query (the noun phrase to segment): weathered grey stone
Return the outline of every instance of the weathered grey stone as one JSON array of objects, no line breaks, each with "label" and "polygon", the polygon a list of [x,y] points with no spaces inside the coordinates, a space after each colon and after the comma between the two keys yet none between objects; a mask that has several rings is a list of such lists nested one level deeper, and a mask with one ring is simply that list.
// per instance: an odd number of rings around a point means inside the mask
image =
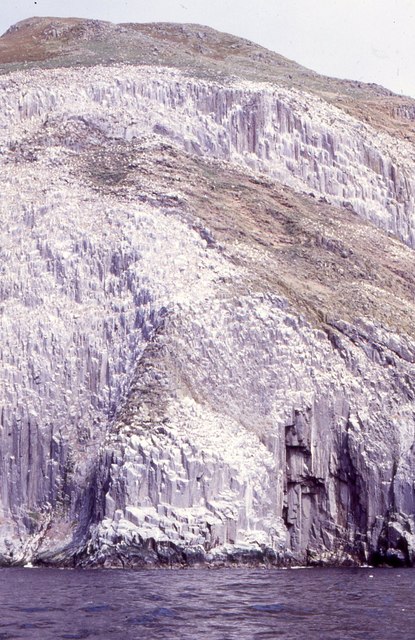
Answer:
[{"label": "weathered grey stone", "polygon": [[[0,561],[4,564],[40,563],[64,565],[138,566],[179,563],[345,564],[372,561],[412,565],[415,555],[415,443],[414,218],[413,146],[356,119],[305,90],[239,80],[214,82],[174,70],[125,66],[21,72],[2,76],[0,102],[1,183],[0,376]],[[81,39],[96,37],[105,28],[93,22],[78,34]],[[59,25],[51,26],[48,38],[62,38]]]}]

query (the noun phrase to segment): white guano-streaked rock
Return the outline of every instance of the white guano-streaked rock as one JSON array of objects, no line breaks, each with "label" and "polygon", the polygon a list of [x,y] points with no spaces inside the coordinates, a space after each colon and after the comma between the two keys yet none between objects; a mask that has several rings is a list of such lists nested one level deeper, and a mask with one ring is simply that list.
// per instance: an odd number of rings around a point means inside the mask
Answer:
[{"label": "white guano-streaked rock", "polygon": [[414,559],[414,341],[365,318],[360,323],[332,317],[319,324],[278,289],[270,291],[256,284],[241,257],[256,252],[242,241],[234,253],[216,241],[190,210],[179,185],[160,197],[143,168],[136,197],[123,193],[111,166],[103,184],[87,179],[80,157],[89,150],[139,140],[145,153],[153,153],[158,143],[217,160],[216,170],[226,172],[234,164],[255,175],[260,171],[296,190],[309,192],[350,209],[413,246],[413,148],[375,131],[309,94],[268,85],[232,82],[227,86],[189,78],[174,71],[121,66],[91,69],[20,72],[0,79],[1,200],[0,285],[0,552],[2,563],[34,562],[136,566],[144,563],[241,560],[276,562],[355,561],[398,550],[408,562]]}]

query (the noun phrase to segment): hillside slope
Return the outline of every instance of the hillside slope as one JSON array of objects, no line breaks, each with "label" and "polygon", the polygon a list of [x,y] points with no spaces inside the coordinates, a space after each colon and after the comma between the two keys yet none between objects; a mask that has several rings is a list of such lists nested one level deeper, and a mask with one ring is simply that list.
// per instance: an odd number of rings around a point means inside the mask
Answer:
[{"label": "hillside slope", "polygon": [[0,38],[1,259],[0,298],[1,309],[0,558],[2,564],[137,566],[165,563],[223,562],[316,563],[384,562],[412,565],[415,552],[414,493],[415,472],[414,453],[415,334],[414,103],[380,88],[321,77],[251,43],[195,25],[114,25],[92,21],[42,18],[21,22]]}]

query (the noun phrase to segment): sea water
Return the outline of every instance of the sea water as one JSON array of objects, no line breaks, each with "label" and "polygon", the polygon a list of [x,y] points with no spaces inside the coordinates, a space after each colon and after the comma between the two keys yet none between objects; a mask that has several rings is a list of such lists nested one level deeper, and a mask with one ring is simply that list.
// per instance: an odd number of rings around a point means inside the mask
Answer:
[{"label": "sea water", "polygon": [[98,638],[105,640],[188,639],[224,640],[228,639],[339,640],[357,639],[368,640],[415,640],[415,571],[411,569],[313,569],[307,570],[229,569],[144,570],[140,571],[106,570],[0,569],[0,640],[29,639],[44,640]]}]

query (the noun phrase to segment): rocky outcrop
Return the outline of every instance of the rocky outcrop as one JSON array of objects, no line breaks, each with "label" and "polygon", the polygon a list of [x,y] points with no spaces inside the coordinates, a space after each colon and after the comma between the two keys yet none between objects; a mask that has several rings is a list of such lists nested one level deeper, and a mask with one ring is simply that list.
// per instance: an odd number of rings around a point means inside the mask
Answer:
[{"label": "rocky outcrop", "polygon": [[[105,69],[59,72],[31,72],[3,82],[2,89],[3,130],[11,120],[19,132],[28,128],[45,141],[52,126],[64,122],[80,122],[92,127],[97,135],[130,141],[155,132],[190,152],[231,161],[264,173],[300,191],[305,190],[330,202],[347,207],[379,226],[393,233],[412,246],[414,242],[414,158],[412,145],[379,132],[314,96],[292,89],[232,81],[225,86],[187,78],[181,74],[154,68],[150,70],[124,67],[115,69],[115,78]],[[2,141],[7,147],[17,141],[7,132]]]},{"label": "rocky outcrop", "polygon": [[0,559],[3,564],[35,563],[88,566],[137,566],[168,563],[326,563],[381,562],[412,564],[414,557],[414,434],[415,293],[413,146],[375,129],[307,92],[270,84],[202,80],[173,70],[115,66],[15,73],[2,77],[0,98],[1,198],[0,359]]}]

